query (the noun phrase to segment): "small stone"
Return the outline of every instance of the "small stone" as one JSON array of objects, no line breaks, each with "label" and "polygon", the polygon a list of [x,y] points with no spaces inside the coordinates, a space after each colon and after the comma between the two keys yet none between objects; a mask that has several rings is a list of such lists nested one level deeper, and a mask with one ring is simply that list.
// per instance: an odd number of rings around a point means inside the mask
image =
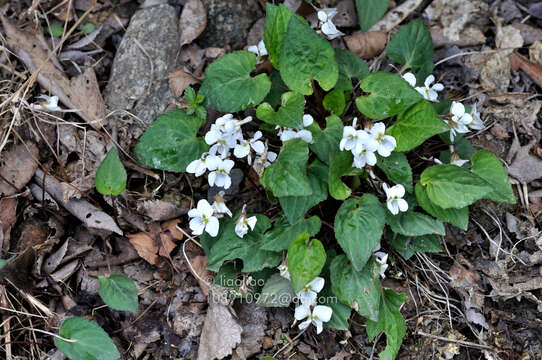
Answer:
[{"label": "small stone", "polygon": [[[109,82],[105,91],[106,106],[110,112],[117,111],[114,116],[108,118],[109,128],[116,122],[121,144],[130,144],[131,139],[139,137],[142,133],[158,116],[164,112],[173,98],[168,83],[168,76],[174,68],[176,56],[179,48],[178,19],[176,9],[166,4],[162,4],[138,10],[133,16],[116,53]],[[126,115],[122,111],[127,111],[136,116],[139,120]]]},{"label": "small stone", "polygon": [[218,0],[202,0],[206,9],[208,22],[206,28],[197,42],[203,47],[218,47],[222,48],[229,44],[232,49],[242,49],[246,44],[248,32],[255,20],[260,18],[264,15],[262,10],[259,5],[257,0],[232,0],[228,1]]}]

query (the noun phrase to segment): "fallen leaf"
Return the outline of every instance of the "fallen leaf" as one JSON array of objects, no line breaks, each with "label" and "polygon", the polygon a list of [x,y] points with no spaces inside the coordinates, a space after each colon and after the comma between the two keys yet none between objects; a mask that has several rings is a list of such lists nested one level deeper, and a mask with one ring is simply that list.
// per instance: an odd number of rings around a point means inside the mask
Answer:
[{"label": "fallen leaf", "polygon": [[[2,198],[0,201],[0,249],[9,248],[10,235],[12,226],[16,223],[17,217],[17,198]],[[6,246],[3,245],[6,244]]]},{"label": "fallen leaf", "polygon": [[257,306],[254,302],[244,303],[240,302],[237,307],[236,306],[239,322],[242,326],[241,342],[234,351],[232,355],[232,360],[240,359],[245,360],[260,352],[265,334],[267,319],[267,313],[265,308]]},{"label": "fallen leaf", "polygon": [[374,57],[381,53],[385,49],[387,41],[387,34],[383,32],[366,32],[364,33],[356,33],[349,36],[345,36],[344,39],[349,50],[358,56],[365,59],[369,59]]},{"label": "fallen leaf", "polygon": [[159,257],[157,253],[159,249],[157,244],[155,242],[151,237],[144,233],[138,233],[134,234],[126,234],[130,242],[134,247],[141,258],[142,258],[152,265],[156,265],[158,263]]},{"label": "fallen leaf", "polygon": [[451,46],[455,45],[460,47],[467,46],[472,46],[486,43],[486,37],[480,29],[476,27],[467,27],[461,31],[458,39],[451,39],[447,37],[444,33],[443,29],[439,26],[432,26],[430,29],[431,34],[435,49],[446,45]]},{"label": "fallen leaf", "polygon": [[[148,225],[150,232],[141,232],[133,234],[126,234],[130,242],[134,247],[141,258],[154,265],[158,263],[160,256],[170,258],[170,254],[176,246],[177,246],[173,240],[182,240],[183,234],[175,227],[180,221],[178,218],[164,223],[159,228],[155,222]],[[156,237],[155,241],[151,235]]]},{"label": "fallen leaf", "polygon": [[189,73],[187,68],[186,67],[177,70],[170,74],[169,79],[169,85],[174,97],[178,98],[182,97],[185,89],[190,85],[196,84],[200,82],[199,80],[195,78]]},{"label": "fallen leaf", "polygon": [[368,30],[371,32],[388,32],[397,26],[417,8],[418,8],[424,0],[406,0],[400,5],[392,9],[386,13],[384,17],[375,24]]},{"label": "fallen leaf", "polygon": [[[178,217],[184,215],[188,212],[189,208],[183,205],[179,206],[171,202],[162,200],[148,200],[137,206],[138,210],[143,213],[154,221],[163,221]],[[191,205],[190,204],[189,199],[187,206]]]},{"label": "fallen leaf", "polygon": [[194,40],[203,32],[207,24],[207,16],[205,8],[200,0],[188,0],[185,4],[182,11],[179,22],[179,33],[181,46],[191,43]]},{"label": "fallen leaf", "polygon": [[235,319],[229,306],[223,304],[216,299],[214,295],[209,297],[209,306],[200,339],[197,360],[206,360],[221,359],[232,354],[233,350],[241,341],[241,336],[243,329]]},{"label": "fallen leaf", "polygon": [[530,46],[529,51],[529,57],[531,61],[540,65],[542,65],[542,41],[536,41]]},{"label": "fallen leaf", "polygon": [[488,329],[489,327],[483,315],[484,299],[484,295],[481,290],[481,280],[480,276],[475,269],[466,259],[459,255],[456,261],[450,269],[449,273],[451,278],[450,285],[461,295],[466,312],[467,320]]},{"label": "fallen leaf", "polygon": [[54,199],[89,228],[111,231],[121,235],[124,233],[118,226],[112,217],[87,201],[83,199],[72,199],[68,201],[63,200],[64,193],[63,188],[60,182],[50,176],[45,176],[42,170],[38,168],[35,173],[34,180],[37,186],[33,187],[32,193],[38,201],[42,201],[42,192],[41,186],[45,186],[45,191]]},{"label": "fallen leaf", "polygon": [[354,0],[342,0],[336,5],[337,13],[333,18],[333,22],[336,26],[341,27],[353,27],[358,25],[358,19],[354,2]]},{"label": "fallen leaf", "polygon": [[213,280],[213,273],[206,269],[207,261],[207,257],[205,256],[199,255],[189,259],[192,266],[192,268],[188,267],[192,273],[194,277],[198,282],[203,294],[207,297],[209,294],[210,289],[206,282],[200,280],[203,279],[211,284]]},{"label": "fallen leaf", "polygon": [[508,173],[522,183],[529,183],[534,180],[542,178],[542,159],[530,153],[531,148],[536,145],[538,139],[534,138],[529,144],[519,147],[512,163],[508,168]]},{"label": "fallen leaf", "polygon": [[424,11],[424,15],[429,19],[432,25],[438,24],[443,30],[443,35],[449,40],[456,41],[460,40],[461,34],[466,27],[471,24],[482,26],[487,23],[489,7],[486,3],[480,0],[433,0],[430,4]]},{"label": "fallen leaf", "polygon": [[31,246],[3,266],[0,270],[0,282],[7,282],[19,289],[29,293],[33,287],[33,282],[32,269],[35,264],[36,254],[35,250]]},{"label": "fallen leaf", "polygon": [[530,61],[521,55],[513,52],[510,56],[510,65],[512,70],[516,71],[520,69],[524,72],[534,81],[540,86],[542,87],[542,65],[534,63]]},{"label": "fallen leaf", "polygon": [[521,23],[514,23],[510,25],[520,30],[521,35],[524,41],[525,45],[529,45],[535,42],[535,41],[539,41],[542,40],[542,29],[540,28],[531,26],[527,24]]},{"label": "fallen leaf", "polygon": [[216,59],[224,55],[225,55],[226,51],[224,48],[212,47],[210,47],[205,49],[205,57],[212,60]]},{"label": "fallen leaf", "polygon": [[522,47],[524,43],[523,36],[522,38],[520,30],[510,25],[506,26],[497,26],[497,29],[495,39],[495,43],[497,48],[504,49],[513,49]]},{"label": "fallen leaf", "polygon": [[38,165],[37,161],[38,155],[38,148],[32,143],[28,143],[24,144],[19,144],[8,150],[1,153],[0,158],[0,196],[9,196],[21,191],[24,186],[30,181],[35,172]]},{"label": "fallen leaf", "polygon": [[41,41],[40,36],[34,31],[20,30],[4,17],[0,17],[6,34],[7,45],[25,64],[33,75],[39,69],[37,80],[44,89],[57,96],[64,105],[80,116],[95,129],[101,129],[105,114],[105,107],[94,71],[92,67],[87,67],[82,74],[70,79],[54,64],[57,60],[53,57],[49,60],[50,49],[43,48],[47,42]]},{"label": "fallen leaf", "polygon": [[477,70],[479,74],[480,85],[487,92],[506,93],[511,81],[510,68],[510,60],[507,54],[503,52],[496,52],[498,53],[483,54],[481,53],[472,55],[466,59],[465,64],[468,66]]}]

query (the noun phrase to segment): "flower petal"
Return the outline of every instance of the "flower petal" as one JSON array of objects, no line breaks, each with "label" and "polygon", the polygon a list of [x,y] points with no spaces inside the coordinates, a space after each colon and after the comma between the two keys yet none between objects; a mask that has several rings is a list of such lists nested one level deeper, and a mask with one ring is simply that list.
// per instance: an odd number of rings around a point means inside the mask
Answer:
[{"label": "flower petal", "polygon": [[205,231],[210,235],[213,237],[217,236],[219,228],[219,222],[217,218],[213,216],[211,217],[210,217],[208,222],[205,227]]},{"label": "flower petal", "polygon": [[301,320],[305,319],[311,315],[311,311],[309,306],[303,305],[301,305],[295,308],[294,316],[296,320]]},{"label": "flower petal", "polygon": [[247,222],[248,225],[253,231],[257,222],[257,217],[255,216],[253,216],[249,218],[248,217]]},{"label": "flower petal", "polygon": [[193,218],[189,223],[189,226],[192,231],[192,234],[195,235],[200,235],[203,233],[205,226],[205,225],[200,217],[195,217],[197,218]]},{"label": "flower petal", "polygon": [[316,292],[312,291],[308,290],[310,291],[302,291],[297,294],[298,297],[301,303],[306,306],[312,306],[316,304],[317,294]]},{"label": "flower petal", "polygon": [[406,212],[408,209],[408,204],[406,200],[402,199],[398,199],[397,202],[398,207],[401,212]]},{"label": "flower petal", "polygon": [[416,78],[414,74],[410,72],[408,72],[403,75],[402,74],[402,78],[406,81],[413,87],[415,87],[416,83]]},{"label": "flower petal", "polygon": [[209,204],[207,200],[203,199],[200,199],[197,204],[197,208],[201,213],[203,215],[210,217],[212,216],[214,211],[213,210],[212,206]]},{"label": "flower petal", "polygon": [[331,307],[326,306],[322,305],[319,305],[314,308],[312,315],[314,316],[312,317],[317,316],[319,320],[323,322],[327,322],[331,319],[332,313],[333,311]]},{"label": "flower petal", "polygon": [[317,293],[321,291],[323,288],[325,283],[325,279],[321,277],[317,277],[311,281],[307,286],[310,286],[314,292],[315,291]]}]

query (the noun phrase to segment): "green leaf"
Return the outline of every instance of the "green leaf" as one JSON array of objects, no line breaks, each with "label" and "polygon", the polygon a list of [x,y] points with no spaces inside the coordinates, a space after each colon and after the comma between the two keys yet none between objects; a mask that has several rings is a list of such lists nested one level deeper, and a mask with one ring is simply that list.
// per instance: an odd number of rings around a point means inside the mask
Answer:
[{"label": "green leaf", "polygon": [[391,60],[397,63],[402,64],[404,69],[409,68],[416,72],[422,70],[426,73],[431,73],[433,66],[433,45],[430,31],[420,19],[415,19],[400,29],[391,39],[386,48],[386,53]]},{"label": "green leaf", "polygon": [[330,274],[333,291],[339,300],[357,311],[361,315],[369,319],[377,320],[379,312],[381,290],[379,272],[379,265],[374,261],[369,262],[361,271],[356,271],[344,254],[333,258],[330,269]]},{"label": "green leaf", "polygon": [[372,119],[382,119],[391,117],[400,113],[424,98],[399,75],[385,72],[377,72],[370,74],[363,79],[361,83],[361,89],[365,92],[371,93],[371,95],[358,97],[356,100],[356,104],[361,113]]},{"label": "green leaf", "polygon": [[141,137],[134,150],[136,158],[142,165],[157,169],[175,172],[183,172],[191,161],[198,159],[209,148],[203,139],[195,137],[198,131],[205,121],[195,116],[191,116],[182,110],[173,110],[158,117],[149,127]]},{"label": "green leaf", "polygon": [[311,132],[313,137],[313,142],[310,146],[310,149],[316,154],[319,159],[329,165],[331,153],[332,154],[339,151],[339,144],[342,137],[343,127],[344,127],[341,119],[335,115],[330,116],[326,117],[326,128],[322,131],[318,125],[319,124],[314,123],[308,128]]},{"label": "green leaf", "polygon": [[328,91],[336,84],[338,77],[338,67],[333,49],[328,41],[320,36],[302,20],[295,16],[290,19],[282,45],[280,56],[280,69],[281,77],[289,88],[304,95],[309,95],[313,93],[312,80],[317,80],[323,90]]},{"label": "green leaf", "polygon": [[329,171],[327,166],[318,160],[316,158],[309,166],[307,169],[307,174],[312,191],[312,195],[302,196],[290,196],[280,197],[279,201],[286,217],[289,223],[293,224],[300,218],[306,214],[314,206],[327,199],[328,195],[328,175]]},{"label": "green leaf", "polygon": [[335,236],[339,244],[354,267],[357,271],[361,271],[371,256],[374,250],[380,242],[386,219],[386,215],[385,211],[376,197],[371,194],[365,194],[359,199],[350,199],[343,202],[336,214],[334,224]]},{"label": "green leaf", "polygon": [[207,268],[212,271],[218,271],[223,263],[228,260],[241,259],[243,262],[242,272],[255,272],[263,269],[267,267],[274,267],[278,265],[282,259],[281,253],[267,251],[262,249],[265,239],[263,234],[271,225],[267,217],[259,214],[253,215],[247,215],[247,217],[253,216],[257,216],[257,222],[254,230],[249,232],[242,238],[238,237],[235,231],[235,222],[241,212],[239,212],[231,219],[221,219],[220,224],[221,232],[217,235],[217,239],[211,247],[208,253],[208,261]]},{"label": "green leaf", "polygon": [[358,16],[361,29],[364,32],[368,30],[382,18],[388,8],[389,4],[389,0],[356,0],[356,8]]},{"label": "green leaf", "polygon": [[311,240],[309,235],[306,233],[302,233],[289,245],[287,258],[288,262],[288,268],[295,293],[301,291],[304,287],[307,284],[318,276],[324,267],[326,260],[326,252],[321,242],[315,238]]},{"label": "green leaf", "polygon": [[8,263],[11,259],[0,259],[0,269]]},{"label": "green leaf", "polygon": [[443,223],[430,217],[430,216],[412,211],[409,211],[396,215],[389,213],[386,221],[394,233],[410,236],[419,236],[429,234],[434,234],[445,235],[445,229]]},{"label": "green leaf", "polygon": [[278,6],[273,5],[269,2],[266,3],[266,18],[264,28],[264,42],[271,62],[276,69],[280,69],[279,62],[280,58],[280,54],[284,36],[291,18],[292,12],[282,4]]},{"label": "green leaf", "polygon": [[384,351],[378,354],[381,360],[394,360],[399,350],[404,336],[406,332],[406,323],[398,308],[407,300],[405,294],[396,294],[393,290],[385,289],[381,298],[379,315],[377,322],[372,319],[367,320],[366,332],[371,342],[381,332],[385,333],[387,337],[387,345]]},{"label": "green leaf", "polygon": [[92,23],[86,23],[81,27],[81,31],[85,34],[87,35],[91,33],[96,30],[96,26]]},{"label": "green leaf", "polygon": [[379,157],[377,165],[386,175],[393,183],[403,185],[407,191],[411,192],[413,189],[413,183],[412,170],[404,153],[392,152],[390,156],[386,157]]},{"label": "green leaf", "polygon": [[120,358],[120,354],[113,342],[106,332],[95,323],[83,318],[76,317],[72,317],[63,322],[59,330],[59,336],[65,339],[74,340],[74,342],[69,342],[55,337],[55,342],[58,349],[71,360],[86,360],[90,359],[109,360],[115,360]]},{"label": "green leaf", "polygon": [[351,315],[352,309],[348,306],[340,302],[332,300],[330,300],[321,304],[328,306],[332,308],[332,315],[331,320],[323,324],[327,328],[345,331],[349,330],[349,320]]},{"label": "green leaf", "polygon": [[340,116],[343,112],[345,108],[346,104],[345,99],[345,95],[343,90],[335,89],[325,95],[323,101],[323,105],[325,109],[336,115]]},{"label": "green leaf", "polygon": [[339,76],[335,89],[347,91],[351,90],[353,88],[352,83],[352,79],[356,79],[361,80],[369,74],[369,69],[366,63],[360,58],[348,50],[335,48],[335,58],[337,62],[339,71]]},{"label": "green leaf", "polygon": [[273,71],[269,76],[271,83],[271,88],[264,101],[270,104],[274,108],[280,105],[282,100],[282,95],[287,92],[286,87],[278,71]]},{"label": "green leaf", "polygon": [[313,216],[307,219],[301,219],[294,224],[289,224],[284,221],[281,221],[277,224],[275,224],[272,230],[265,233],[264,237],[264,241],[262,246],[262,250],[275,251],[280,251],[287,250],[291,242],[301,234],[306,232],[310,236],[315,236],[320,230],[321,226],[321,222],[318,216]]},{"label": "green leaf", "polygon": [[458,208],[460,209],[452,208],[444,209],[433,203],[431,201],[427,195],[424,187],[420,183],[416,183],[415,190],[416,196],[418,203],[426,212],[435,217],[458,227],[466,231],[468,227],[468,207]]},{"label": "green leaf", "polygon": [[404,259],[407,260],[411,257],[417,252],[424,252],[437,253],[442,251],[439,239],[436,235],[426,235],[415,237],[410,237],[398,234],[397,233],[391,241],[391,244]]},{"label": "green leaf", "polygon": [[275,273],[266,281],[264,286],[256,303],[256,305],[267,307],[287,307],[295,297],[295,293],[291,281],[283,277],[279,274]]},{"label": "green leaf", "polygon": [[292,196],[307,196],[312,195],[313,191],[306,173],[306,165],[309,154],[307,143],[300,139],[293,139],[285,142],[276,161],[266,169],[261,179],[261,184],[267,189],[271,191],[275,197]]},{"label": "green leaf", "polygon": [[129,311],[133,313],[138,313],[138,299],[137,288],[134,282],[128,276],[121,274],[112,274],[108,277],[104,276],[99,276],[99,294],[106,305],[115,310],[124,311]]},{"label": "green leaf", "polygon": [[351,152],[342,151],[342,152],[337,151],[330,154],[329,181],[329,192],[331,196],[337,200],[345,200],[350,196],[352,191],[345,183],[341,181],[341,177],[349,173],[352,169],[353,156],[352,156]]},{"label": "green leaf", "polygon": [[478,200],[483,198],[493,190],[492,186],[480,177],[460,167],[453,165],[438,165],[427,168],[421,175],[420,184],[424,186],[429,199],[435,204],[445,209],[452,208],[462,208],[471,204]]},{"label": "green leaf", "polygon": [[234,262],[230,262],[222,265],[216,275],[213,281],[214,284],[224,287],[237,290],[239,287],[240,282],[236,280],[241,273],[241,268],[238,263]]},{"label": "green leaf", "polygon": [[106,195],[119,195],[126,189],[127,173],[120,159],[116,148],[112,148],[102,162],[97,170],[95,178],[95,185],[99,193]]},{"label": "green leaf", "polygon": [[278,125],[283,127],[294,128],[300,127],[303,123],[302,119],[304,114],[305,100],[303,95],[295,92],[287,92],[281,95],[281,105],[277,112],[274,111],[272,106],[268,103],[263,103],[258,106],[256,112],[256,116],[261,120],[272,125]]},{"label": "green leaf", "polygon": [[419,145],[432,136],[450,130],[449,126],[438,116],[433,106],[427,100],[423,100],[403,113],[399,115],[396,123],[388,129],[387,133],[395,138],[397,142],[397,146],[394,151],[408,151]]},{"label": "green leaf", "polygon": [[222,112],[235,112],[247,109],[255,106],[262,102],[270,90],[271,82],[266,74],[261,74],[251,77],[251,72],[255,69],[257,60],[256,55],[247,51],[237,51],[221,57],[208,66],[205,72],[205,78],[199,91],[206,97],[206,105]]},{"label": "green leaf", "polygon": [[485,150],[481,150],[474,154],[471,160],[472,164],[471,171],[485,180],[494,188],[487,196],[490,199],[499,202],[516,203],[516,199],[508,177],[508,173],[498,158],[493,154]]},{"label": "green leaf", "polygon": [[51,36],[56,38],[60,38],[63,34],[64,33],[64,29],[62,25],[58,24],[53,24],[48,27],[48,31]]}]

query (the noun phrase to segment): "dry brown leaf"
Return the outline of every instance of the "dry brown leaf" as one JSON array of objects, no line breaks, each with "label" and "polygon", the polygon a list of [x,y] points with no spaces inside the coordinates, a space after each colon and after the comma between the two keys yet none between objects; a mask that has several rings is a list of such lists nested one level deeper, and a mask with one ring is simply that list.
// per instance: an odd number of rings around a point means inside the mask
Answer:
[{"label": "dry brown leaf", "polygon": [[205,256],[199,255],[189,259],[192,266],[192,268],[189,267],[194,277],[198,282],[203,294],[207,297],[209,294],[210,289],[206,282],[202,281],[201,278],[210,283],[213,281],[213,276],[211,272],[206,268],[207,262],[207,257]]},{"label": "dry brown leaf", "polygon": [[265,335],[267,320],[267,313],[265,309],[253,303],[243,303],[236,307],[239,321],[243,328],[241,342],[232,355],[232,360],[245,360],[260,352],[263,344],[263,339]]},{"label": "dry brown leaf", "polygon": [[495,39],[495,43],[497,48],[504,49],[511,49],[523,47],[524,41],[520,31],[516,28],[510,25],[506,26],[502,26],[498,23]]},{"label": "dry brown leaf", "polygon": [[217,301],[214,296],[209,296],[209,306],[200,339],[197,360],[206,360],[221,359],[232,354],[233,349],[241,342],[241,334],[243,330],[236,320],[229,307]]},{"label": "dry brown leaf", "polygon": [[374,57],[381,53],[385,49],[387,41],[387,34],[383,32],[367,32],[363,33],[356,33],[352,35],[344,37],[348,49],[358,56],[365,59],[369,59]]},{"label": "dry brown leaf", "polygon": [[50,176],[45,176],[42,170],[38,168],[35,173],[34,180],[37,185],[32,188],[32,195],[41,202],[43,193],[41,186],[45,185],[45,191],[54,199],[89,228],[111,231],[121,235],[124,234],[112,217],[87,201],[83,199],[72,199],[68,201],[64,201],[64,191],[61,183]]},{"label": "dry brown leaf", "polygon": [[182,240],[184,236],[182,232],[176,226],[180,223],[180,219],[172,219],[174,220],[167,221],[161,224],[161,228],[163,232],[169,232],[168,235],[170,235],[172,239],[179,241],[181,241]]},{"label": "dry brown leaf", "polygon": [[50,50],[44,48],[46,42],[40,40],[40,36],[33,32],[19,29],[4,17],[1,17],[6,35],[7,45],[25,64],[33,74],[40,68],[37,80],[44,89],[57,96],[64,105],[79,115],[95,129],[101,129],[105,113],[105,107],[94,71],[92,67],[88,67],[81,75],[68,79],[66,75],[54,65],[56,58],[51,57],[50,61],[45,61],[49,58]]},{"label": "dry brown leaf", "polygon": [[176,218],[187,213],[189,209],[190,204],[190,200],[186,200],[186,207],[184,202],[179,205],[172,202],[156,199],[158,200],[147,200],[142,203],[138,204],[138,211],[144,214],[149,217],[154,221],[163,221],[171,219]]},{"label": "dry brown leaf", "polygon": [[337,13],[332,20],[334,24],[339,27],[353,27],[358,25],[358,19],[356,10],[355,5],[353,0],[342,0],[336,5]]},{"label": "dry brown leaf", "polygon": [[9,196],[21,191],[21,190],[30,180],[36,171],[38,164],[36,161],[38,157],[38,148],[32,143],[28,143],[24,144],[19,144],[7,151],[2,152],[0,159],[0,196]]},{"label": "dry brown leaf", "polygon": [[443,29],[443,33],[446,38],[455,41],[459,41],[463,31],[468,25],[473,24],[477,26],[483,26],[488,20],[488,11],[489,7],[484,1],[478,0],[433,0],[424,11],[424,15],[430,20],[432,25],[438,24]]},{"label": "dry brown leaf", "polygon": [[216,59],[224,55],[225,55],[226,51],[224,48],[212,47],[210,47],[205,49],[205,57],[212,60]]},{"label": "dry brown leaf", "polygon": [[472,55],[465,60],[466,65],[477,70],[479,75],[480,84],[485,91],[492,93],[506,93],[511,81],[510,68],[510,61],[507,53],[503,52],[496,52],[487,54],[481,53]]},{"label": "dry brown leaf", "polygon": [[247,45],[257,45],[259,41],[263,39],[264,35],[264,33],[265,17],[264,17],[255,22],[253,26],[251,28],[248,34],[247,39]]},{"label": "dry brown leaf", "polygon": [[524,72],[534,81],[540,86],[542,87],[542,65],[534,63],[530,61],[521,55],[513,52],[510,56],[510,65],[513,70],[516,71],[520,69]]},{"label": "dry brown leaf", "polygon": [[154,241],[151,237],[144,233],[137,233],[135,234],[129,234],[125,235],[129,238],[130,243],[133,245],[140,257],[147,261],[149,263],[153,265],[157,264],[159,259],[158,252],[158,247]]},{"label": "dry brown leaf", "polygon": [[11,228],[17,219],[17,198],[2,198],[0,201],[0,250],[8,250],[10,238]]},{"label": "dry brown leaf", "polygon": [[175,98],[180,98],[183,94],[185,89],[190,85],[196,84],[201,82],[195,78],[189,73],[187,68],[186,67],[177,70],[170,74],[169,78],[169,82],[170,88]]},{"label": "dry brown leaf", "polygon": [[540,65],[542,65],[542,41],[536,41],[530,46],[529,51],[529,57],[531,61]]},{"label": "dry brown leaf", "polygon": [[184,6],[179,21],[179,33],[181,46],[191,43],[194,40],[203,32],[207,24],[207,16],[205,8],[200,0],[188,0]]}]

